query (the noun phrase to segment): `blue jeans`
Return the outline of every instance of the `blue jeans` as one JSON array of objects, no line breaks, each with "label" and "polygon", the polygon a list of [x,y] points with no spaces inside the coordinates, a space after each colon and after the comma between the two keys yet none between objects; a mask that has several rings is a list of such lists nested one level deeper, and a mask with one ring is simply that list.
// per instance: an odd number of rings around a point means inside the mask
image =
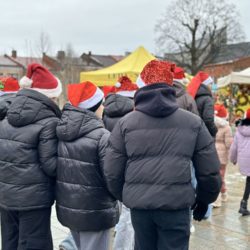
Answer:
[{"label": "blue jeans", "polygon": [[65,250],[78,250],[75,243],[73,238],[71,234],[69,234],[67,238],[60,243],[59,247]]},{"label": "blue jeans", "polygon": [[[195,170],[193,166],[191,168],[191,182],[194,188],[196,188],[197,184],[197,181],[195,175]],[[204,219],[208,219],[212,214],[212,206],[213,205],[209,204],[207,212],[204,218]]]}]

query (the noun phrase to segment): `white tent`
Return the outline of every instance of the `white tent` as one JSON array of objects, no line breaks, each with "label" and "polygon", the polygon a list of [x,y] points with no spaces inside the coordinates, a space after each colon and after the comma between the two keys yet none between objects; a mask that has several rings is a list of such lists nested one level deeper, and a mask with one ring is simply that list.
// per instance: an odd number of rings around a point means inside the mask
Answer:
[{"label": "white tent", "polygon": [[222,88],[229,85],[230,84],[250,84],[250,68],[248,68],[240,72],[233,72],[227,76],[220,78],[217,81],[217,86],[218,88]]}]

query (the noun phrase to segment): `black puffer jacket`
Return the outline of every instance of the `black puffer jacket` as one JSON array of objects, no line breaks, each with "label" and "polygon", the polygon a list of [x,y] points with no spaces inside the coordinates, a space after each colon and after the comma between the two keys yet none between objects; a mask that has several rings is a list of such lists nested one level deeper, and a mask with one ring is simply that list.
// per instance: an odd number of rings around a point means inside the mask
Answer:
[{"label": "black puffer jacket", "polygon": [[106,97],[106,99],[104,105],[104,110],[103,121],[106,129],[110,131],[112,131],[115,125],[118,121],[120,119],[127,114],[132,111],[133,111],[134,107],[134,101],[127,97],[122,96],[118,94],[111,94]]},{"label": "black puffer jacket", "polygon": [[210,133],[212,137],[215,137],[217,132],[218,131],[214,121],[214,103],[213,98],[211,92],[208,88],[208,87],[203,84],[202,84],[199,89],[195,97],[195,99],[200,116],[204,122]]},{"label": "black puffer jacket", "polygon": [[56,205],[58,220],[65,226],[75,231],[98,231],[107,229],[112,227],[118,222],[118,209],[116,200],[110,194],[107,189],[103,176],[103,163],[109,132],[104,128],[101,120],[97,118],[93,112],[76,108],[67,103],[63,110],[62,118],[57,128],[57,133],[59,140],[58,149],[59,161],[58,159],[56,196]]},{"label": "black puffer jacket", "polygon": [[3,120],[4,119],[6,115],[10,105],[14,99],[16,95],[14,94],[7,94],[0,96],[0,120]]},{"label": "black puffer jacket", "polygon": [[176,92],[176,100],[179,107],[183,109],[191,112],[197,115],[199,115],[199,114],[195,100],[186,92],[184,86],[180,83],[176,81],[175,80],[173,86]]},{"label": "black puffer jacket", "polygon": [[117,199],[122,200],[127,207],[134,209],[157,209],[170,210],[181,209],[189,207],[194,203],[195,196],[195,192],[191,184],[191,173],[190,164],[192,159],[195,167],[195,171],[198,183],[197,190],[197,199],[207,204],[215,201],[220,191],[221,184],[219,171],[220,163],[218,158],[213,140],[203,122],[199,117],[178,107],[175,100],[175,94],[173,89],[165,84],[155,84],[141,89],[136,93],[135,100],[135,107],[136,111],[130,113],[120,120],[115,127],[110,137],[105,162],[105,166],[104,171],[109,190]]},{"label": "black puffer jacket", "polygon": [[55,181],[54,177],[56,173],[57,157],[57,145],[56,128],[61,112],[55,103],[45,96],[33,90],[21,90],[13,100],[5,106],[1,101],[0,110],[1,117],[0,126],[0,207],[9,210],[30,210],[50,207],[54,202],[54,191]]}]

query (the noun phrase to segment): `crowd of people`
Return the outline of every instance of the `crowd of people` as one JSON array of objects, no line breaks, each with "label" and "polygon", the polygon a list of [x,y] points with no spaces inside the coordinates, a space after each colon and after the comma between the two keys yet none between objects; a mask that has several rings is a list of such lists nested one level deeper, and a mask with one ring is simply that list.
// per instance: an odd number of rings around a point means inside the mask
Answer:
[{"label": "crowd of people", "polygon": [[29,64],[26,75],[19,81],[4,81],[0,86],[0,199],[2,250],[53,250],[51,230],[51,208],[56,202],[56,211],[59,222],[70,230],[69,236],[60,245],[60,250],[145,250],[188,249],[192,220],[202,221],[210,216],[211,207],[220,207],[228,198],[225,175],[229,159],[234,164],[238,164],[243,175],[247,176],[245,189],[239,211],[243,216],[250,215],[247,205],[250,191],[250,109],[246,112],[245,117],[237,122],[237,128],[234,138],[228,119],[228,113],[223,104],[214,102],[211,90],[213,80],[206,72],[198,72],[186,87],[185,70],[171,63],[153,59],[143,69],[135,84],[126,76],[120,77],[116,85],[104,92],[92,82],[84,82],[67,85],[68,100],[61,111],[56,102],[62,91],[62,85],[59,79],[40,64]]}]

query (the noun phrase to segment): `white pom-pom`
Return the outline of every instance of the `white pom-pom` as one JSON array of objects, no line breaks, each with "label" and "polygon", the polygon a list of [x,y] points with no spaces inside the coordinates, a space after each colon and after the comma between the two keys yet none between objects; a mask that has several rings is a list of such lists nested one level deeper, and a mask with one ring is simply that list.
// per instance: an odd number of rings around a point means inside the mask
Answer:
[{"label": "white pom-pom", "polygon": [[19,82],[19,84],[20,88],[30,88],[32,86],[33,80],[25,76],[21,78]]},{"label": "white pom-pom", "polygon": [[119,82],[118,81],[115,85],[116,88],[120,88],[121,87],[121,83]]},{"label": "white pom-pom", "polygon": [[184,85],[186,85],[190,82],[187,78],[183,78],[183,80],[182,80]]}]

